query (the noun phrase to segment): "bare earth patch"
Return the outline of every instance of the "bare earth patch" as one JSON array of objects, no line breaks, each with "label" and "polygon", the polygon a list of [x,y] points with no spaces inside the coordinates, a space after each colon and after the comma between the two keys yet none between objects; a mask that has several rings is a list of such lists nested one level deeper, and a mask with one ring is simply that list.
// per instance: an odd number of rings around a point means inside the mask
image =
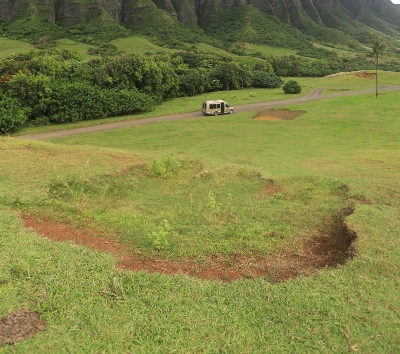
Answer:
[{"label": "bare earth patch", "polygon": [[356,75],[355,76],[359,77],[360,78],[375,78],[376,74],[374,73],[362,72],[358,72],[354,74]]},{"label": "bare earth patch", "polygon": [[[147,271],[151,273],[182,274],[210,280],[220,280],[228,282],[236,279],[265,277],[271,281],[281,282],[300,275],[310,276],[318,269],[328,266],[334,266],[345,263],[347,259],[353,257],[352,244],[357,235],[348,230],[343,220],[351,212],[339,212],[337,217],[310,241],[304,241],[302,249],[298,250],[288,250],[284,253],[272,256],[246,256],[239,254],[229,257],[218,255],[209,257],[204,261],[189,259],[178,261],[145,257],[127,250],[122,244],[105,237],[95,237],[93,232],[77,230],[66,225],[58,224],[52,221],[40,220],[32,215],[24,218],[25,227],[31,227],[41,236],[57,241],[72,240],[77,244],[88,246],[95,250],[110,252],[116,257],[119,267],[133,271]],[[271,190],[265,190],[266,193],[275,193],[274,186],[270,185]]]},{"label": "bare earth patch", "polygon": [[41,321],[38,313],[30,311],[26,309],[20,309],[0,318],[0,345],[13,344],[20,341],[33,336],[37,333],[41,331],[45,328],[45,324]]},{"label": "bare earth patch", "polygon": [[269,109],[267,110],[261,111],[256,114],[253,118],[254,120],[267,121],[293,120],[294,119],[307,112],[308,111],[300,110],[278,109],[279,110]]}]

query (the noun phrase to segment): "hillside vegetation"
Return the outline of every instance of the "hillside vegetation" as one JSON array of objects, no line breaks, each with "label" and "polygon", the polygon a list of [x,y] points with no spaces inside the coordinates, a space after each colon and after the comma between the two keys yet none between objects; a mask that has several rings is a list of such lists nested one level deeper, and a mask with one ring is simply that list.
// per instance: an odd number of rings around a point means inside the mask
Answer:
[{"label": "hillside vegetation", "polygon": [[[296,1],[267,1],[268,5],[257,0],[239,6],[221,5],[213,0],[208,0],[196,7],[193,1],[126,1],[121,3],[108,0],[92,2],[82,0],[74,2],[46,1],[15,1],[11,7],[7,1],[0,0],[0,34],[11,39],[2,40],[0,58],[0,109],[4,111],[0,123],[0,133],[14,132],[23,126],[73,122],[151,111],[158,104],[171,98],[196,95],[206,92],[241,89],[249,87],[274,88],[282,86],[284,82],[279,77],[323,77],[337,72],[374,69],[374,63],[365,57],[372,42],[378,40],[385,43],[385,55],[380,58],[380,70],[400,71],[398,22],[392,14],[399,11],[387,0],[379,0],[381,7],[376,7],[368,2],[345,2],[337,0],[324,4],[317,0],[309,0],[313,5],[313,9]],[[29,42],[42,52],[29,52],[18,54],[28,48]]]}]

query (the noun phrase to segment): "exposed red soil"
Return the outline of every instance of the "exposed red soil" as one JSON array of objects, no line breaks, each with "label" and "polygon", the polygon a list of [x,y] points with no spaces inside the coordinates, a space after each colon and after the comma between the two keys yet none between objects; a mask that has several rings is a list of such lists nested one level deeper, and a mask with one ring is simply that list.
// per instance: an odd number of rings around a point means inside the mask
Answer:
[{"label": "exposed red soil", "polygon": [[[252,278],[265,277],[272,281],[283,281],[301,275],[311,275],[318,269],[343,263],[352,256],[351,245],[356,236],[346,229],[343,223],[343,218],[336,220],[329,228],[327,232],[322,232],[315,236],[312,241],[304,242],[302,249],[271,256],[262,257],[258,255],[248,256],[237,254],[231,257],[226,257],[221,255],[211,256],[201,262],[191,259],[179,261],[149,258],[130,252],[121,244],[106,237],[95,237],[93,232],[74,229],[66,225],[59,224],[48,220],[41,220],[33,215],[24,218],[25,227],[34,228],[39,235],[57,241],[72,240],[77,244],[88,246],[95,250],[110,252],[115,256],[120,267],[133,271],[147,271],[151,273],[184,274],[204,279],[228,281],[244,278]],[[274,193],[274,186],[271,185],[266,193]]]},{"label": "exposed red soil", "polygon": [[355,73],[356,76],[360,78],[373,78],[377,75],[374,73],[362,72],[359,72]]},{"label": "exposed red soil", "polygon": [[8,344],[13,344],[20,341],[33,336],[37,333],[41,331],[45,328],[45,324],[41,321],[38,313],[30,311],[26,309],[20,309],[0,318],[0,346]]},{"label": "exposed red soil", "polygon": [[290,120],[292,120],[307,112],[308,111],[300,110],[279,109],[277,110],[273,109],[269,109],[267,110],[261,111],[256,114],[253,118],[254,120],[269,121]]}]

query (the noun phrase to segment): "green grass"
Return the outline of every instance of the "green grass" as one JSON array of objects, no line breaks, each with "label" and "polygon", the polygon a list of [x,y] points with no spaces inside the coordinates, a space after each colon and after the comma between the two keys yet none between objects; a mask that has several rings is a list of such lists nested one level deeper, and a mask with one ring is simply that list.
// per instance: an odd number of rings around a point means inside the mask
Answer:
[{"label": "green grass", "polygon": [[0,58],[8,56],[16,53],[21,52],[27,51],[33,48],[33,46],[27,42],[5,38],[0,38]]},{"label": "green grass", "polygon": [[359,206],[348,222],[359,234],[357,258],[344,267],[322,270],[310,278],[301,278],[282,284],[272,284],[262,279],[254,281],[239,281],[229,284],[192,279],[185,276],[150,275],[144,272],[132,273],[116,269],[112,257],[67,242],[56,244],[46,239],[41,239],[29,230],[24,230],[17,218],[4,209],[0,209],[0,222],[2,258],[1,263],[0,312],[4,314],[13,309],[24,307],[39,310],[48,328],[35,337],[10,347],[3,348],[3,353],[50,352],[133,352],[137,353],[190,352],[246,352],[253,353],[266,352],[343,353],[356,349],[361,352],[395,352],[399,345],[398,314],[398,258],[399,246],[397,238],[400,222],[398,212],[390,207]]},{"label": "green grass", "polygon": [[88,60],[96,58],[97,57],[88,53],[89,48],[94,47],[91,45],[74,41],[70,39],[64,38],[66,39],[61,39],[56,41],[58,49],[72,49],[77,51],[80,55],[83,61],[84,60]]},{"label": "green grass", "polygon": [[292,55],[297,57],[300,56],[296,54],[297,50],[284,48],[269,46],[265,45],[247,44],[249,45],[243,48],[244,50],[245,48],[246,53],[250,54],[254,54],[258,52],[260,52],[263,56],[267,57],[272,56],[290,56]]},{"label": "green grass", "polygon": [[333,47],[320,44],[316,43],[313,43],[314,46],[318,48],[322,48],[328,50],[333,51],[339,54],[340,55],[345,54],[346,56],[353,57],[357,54],[360,54],[346,46],[342,46],[336,45],[336,47]]},{"label": "green grass", "polygon": [[[399,323],[400,197],[399,121],[396,115],[400,93],[396,91],[375,98],[373,94],[324,100],[291,107],[306,110],[305,114],[291,121],[253,121],[254,112],[196,120],[174,121],[100,133],[67,137],[49,142],[30,142],[1,137],[0,154],[3,167],[0,174],[0,314],[23,307],[39,311],[48,328],[35,337],[10,347],[4,347],[2,352],[111,352],[160,353],[164,352],[257,353],[261,352],[342,353],[351,351],[385,353],[395,352],[400,345]],[[355,213],[346,218],[346,224],[357,233],[356,257],[340,267],[320,269],[313,277],[300,277],[281,284],[270,283],[266,278],[236,281],[230,284],[187,277],[118,270],[112,257],[67,242],[54,243],[23,228],[16,212],[22,210],[83,225],[106,227],[110,233],[145,253],[152,252],[153,245],[147,235],[161,230],[164,218],[170,222],[169,246],[156,253],[175,258],[187,255],[207,255],[213,250],[228,254],[236,250],[273,254],[281,249],[295,253],[299,237],[310,237],[337,209],[353,204]],[[262,195],[263,187],[273,179],[278,192]],[[396,80],[389,74],[384,80]]]},{"label": "green grass", "polygon": [[126,38],[121,38],[111,41],[110,43],[116,46],[119,50],[123,51],[128,54],[142,54],[148,52],[165,52],[172,53],[177,51],[177,50],[161,47],[154,44],[144,37],[140,36],[133,36]]},{"label": "green grass", "polygon": [[225,56],[235,57],[239,57],[237,55],[223,50],[212,46],[208,44],[203,43],[199,43],[194,45],[196,46],[196,47],[199,52],[213,53]]},{"label": "green grass", "polygon": [[[161,47],[151,42],[147,38],[140,36],[137,35],[126,38],[121,38],[111,41],[111,44],[115,45],[118,49],[125,52],[129,54],[135,53],[136,54],[140,54],[148,52],[162,52],[173,53],[179,51],[178,49],[172,49],[165,47]],[[186,44],[190,47],[195,46],[199,52],[206,52],[228,56],[237,57],[237,55],[227,52],[223,50],[204,43],[200,43],[196,44]]]},{"label": "green grass", "polygon": [[[373,94],[324,100],[290,107],[307,110],[307,113],[292,121],[272,122],[255,121],[251,119],[256,112],[244,113],[212,118],[147,125],[107,132],[67,137],[53,140],[54,142],[72,145],[90,145],[111,148],[121,148],[141,153],[151,158],[159,157],[166,151],[193,156],[214,168],[224,164],[257,169],[268,179],[277,175],[284,177],[309,175],[336,178],[364,176],[371,178],[385,180],[385,185],[393,182],[395,187],[399,161],[394,157],[399,146],[397,135],[399,123],[394,113],[400,95],[398,91],[384,93],[376,99]],[[354,182],[360,182],[357,177]],[[382,144],[385,148],[379,149]]]}]

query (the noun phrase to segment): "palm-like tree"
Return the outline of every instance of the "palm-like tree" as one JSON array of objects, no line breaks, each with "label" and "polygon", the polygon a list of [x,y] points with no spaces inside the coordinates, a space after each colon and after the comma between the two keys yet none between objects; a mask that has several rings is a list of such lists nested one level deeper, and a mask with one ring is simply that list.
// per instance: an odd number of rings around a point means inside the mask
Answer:
[{"label": "palm-like tree", "polygon": [[386,48],[386,45],[378,40],[376,40],[371,47],[371,51],[368,55],[368,56],[373,58],[375,62],[376,70],[376,98],[378,95],[378,71],[379,59],[382,55],[384,52]]}]

